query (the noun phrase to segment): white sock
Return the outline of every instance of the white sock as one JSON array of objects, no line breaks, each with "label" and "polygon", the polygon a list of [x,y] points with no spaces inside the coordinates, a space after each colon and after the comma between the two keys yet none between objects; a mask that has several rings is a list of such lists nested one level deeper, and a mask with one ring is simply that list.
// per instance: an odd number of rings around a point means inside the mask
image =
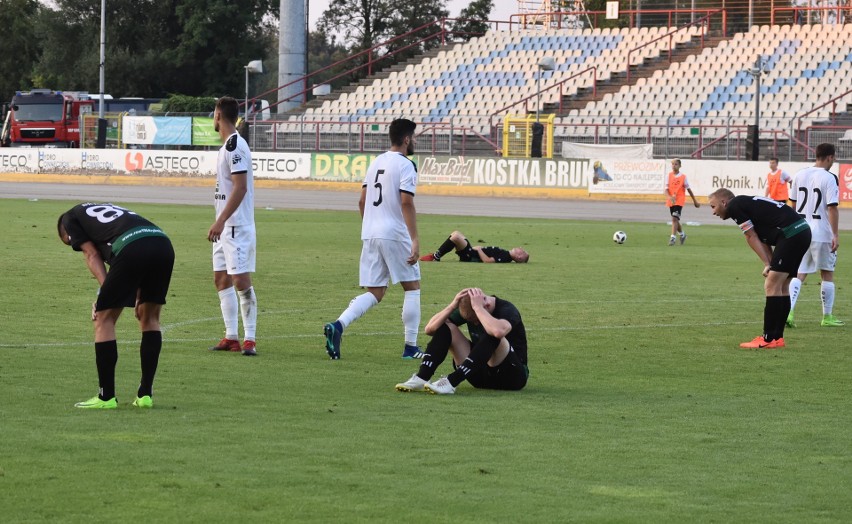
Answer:
[{"label": "white sock", "polygon": [[220,305],[224,321],[226,338],[232,340],[238,340],[238,324],[239,320],[238,301],[235,288],[230,287],[218,292],[220,300]]},{"label": "white sock", "polygon": [[362,316],[370,309],[378,303],[378,301],[372,293],[367,292],[354,298],[353,298],[346,310],[342,313],[338,319],[344,329],[350,325],[353,322]]},{"label": "white sock", "polygon": [[257,306],[257,299],[252,285],[245,290],[238,291],[244,334],[244,340],[250,340],[254,341],[256,336]]},{"label": "white sock", "polygon": [[417,339],[421,317],[420,290],[405,291],[402,312],[402,318],[404,326],[405,345],[417,346]]},{"label": "white sock", "polygon": [[821,295],[823,311],[823,315],[828,315],[832,314],[833,307],[835,296],[835,286],[834,282],[823,281],[821,284]]},{"label": "white sock", "polygon": [[685,236],[685,232],[684,231],[680,231],[682,232],[679,232],[680,237],[683,238]]},{"label": "white sock", "polygon": [[795,307],[797,300],[799,294],[802,286],[802,281],[795,277],[791,281],[789,287],[790,296],[791,302],[791,313]]}]

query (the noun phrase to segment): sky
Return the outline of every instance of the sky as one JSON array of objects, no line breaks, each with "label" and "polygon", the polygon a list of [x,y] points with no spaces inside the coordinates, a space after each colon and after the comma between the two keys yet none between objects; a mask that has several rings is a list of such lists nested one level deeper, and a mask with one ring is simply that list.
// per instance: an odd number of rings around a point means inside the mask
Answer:
[{"label": "sky", "polygon": [[[518,10],[517,4],[517,0],[493,0],[494,6],[491,12],[490,20],[508,21],[511,14],[515,14]],[[330,0],[309,0],[309,16],[311,28],[315,28],[317,19],[321,16],[322,12],[326,10]],[[448,0],[446,5],[451,17],[457,17],[462,9],[469,5],[470,0]]]}]

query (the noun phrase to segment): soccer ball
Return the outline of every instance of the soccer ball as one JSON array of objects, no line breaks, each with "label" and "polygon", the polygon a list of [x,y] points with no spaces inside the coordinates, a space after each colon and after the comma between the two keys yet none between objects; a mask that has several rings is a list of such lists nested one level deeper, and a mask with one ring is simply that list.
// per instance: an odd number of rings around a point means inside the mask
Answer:
[{"label": "soccer ball", "polygon": [[613,241],[618,244],[622,244],[626,241],[627,237],[626,233],[622,231],[616,231],[613,236]]}]

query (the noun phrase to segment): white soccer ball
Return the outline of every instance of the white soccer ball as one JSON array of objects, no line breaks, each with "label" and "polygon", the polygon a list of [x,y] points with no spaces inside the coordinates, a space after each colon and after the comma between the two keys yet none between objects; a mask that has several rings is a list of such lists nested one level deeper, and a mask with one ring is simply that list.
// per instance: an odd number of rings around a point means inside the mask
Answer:
[{"label": "white soccer ball", "polygon": [[626,241],[627,237],[626,233],[622,231],[616,231],[613,236],[613,241],[618,244],[622,244]]}]

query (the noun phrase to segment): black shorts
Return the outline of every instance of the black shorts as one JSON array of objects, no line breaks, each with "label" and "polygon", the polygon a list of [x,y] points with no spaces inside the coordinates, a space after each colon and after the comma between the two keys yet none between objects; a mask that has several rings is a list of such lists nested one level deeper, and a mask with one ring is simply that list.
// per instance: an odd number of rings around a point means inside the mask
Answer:
[{"label": "black shorts", "polygon": [[682,211],[683,207],[679,206],[675,205],[677,206],[671,206],[669,207],[670,213],[671,216],[680,219],[682,215]]},{"label": "black shorts", "polygon": [[511,348],[509,353],[502,363],[495,367],[484,366],[483,368],[467,375],[466,379],[473,387],[477,388],[503,390],[520,390],[525,387],[529,374],[527,366],[522,363],[516,353]]},{"label": "black shorts", "polygon": [[811,241],[811,231],[808,229],[788,238],[780,236],[773,250],[770,265],[770,270],[774,271],[787,273],[795,276],[798,272],[798,269],[803,258],[809,249]]},{"label": "black shorts", "polygon": [[174,263],[174,251],[171,243],[167,237],[144,237],[127,244],[113,259],[97,300],[96,311],[125,307],[135,307],[138,290],[140,303],[165,304]]},{"label": "black shorts", "polygon": [[466,239],[466,247],[461,250],[457,250],[456,253],[459,258],[460,262],[483,262],[479,256],[478,252],[473,249],[469,241]]}]

